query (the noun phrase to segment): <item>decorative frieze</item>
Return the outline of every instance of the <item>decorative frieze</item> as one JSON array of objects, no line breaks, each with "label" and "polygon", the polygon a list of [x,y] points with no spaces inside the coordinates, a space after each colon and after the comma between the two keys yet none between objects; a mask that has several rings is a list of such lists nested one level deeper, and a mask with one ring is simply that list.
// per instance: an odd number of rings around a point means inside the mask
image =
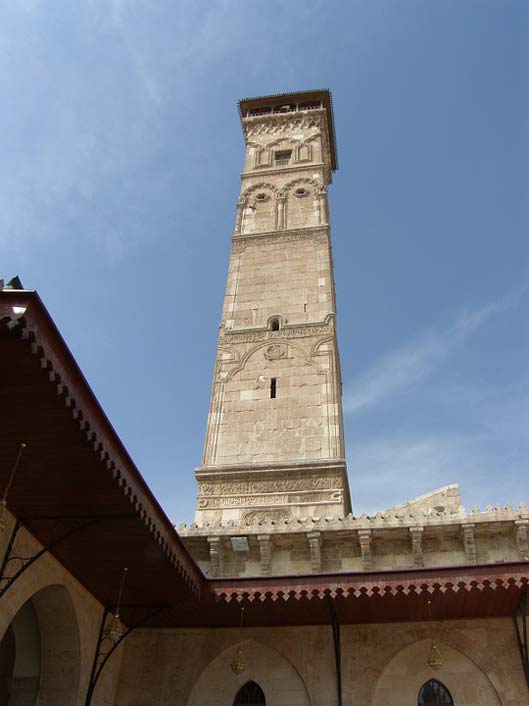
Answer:
[{"label": "decorative frieze", "polygon": [[246,140],[258,135],[277,135],[285,133],[290,133],[294,130],[318,130],[322,128],[325,111],[323,110],[313,110],[309,113],[303,114],[299,113],[277,114],[264,115],[245,118],[243,122],[243,129]]},{"label": "decorative frieze", "polygon": [[241,253],[250,244],[266,244],[278,242],[293,242],[303,240],[312,240],[316,242],[325,242],[329,239],[327,227],[308,227],[303,229],[281,230],[241,235],[236,233],[232,238],[233,243],[232,250],[233,253]]},{"label": "decorative frieze", "polygon": [[258,342],[294,339],[328,335],[334,328],[334,317],[332,314],[327,317],[325,321],[306,325],[285,325],[279,330],[274,331],[264,327],[244,330],[245,331],[237,330],[224,329],[219,336],[219,345],[234,343],[251,343]]}]

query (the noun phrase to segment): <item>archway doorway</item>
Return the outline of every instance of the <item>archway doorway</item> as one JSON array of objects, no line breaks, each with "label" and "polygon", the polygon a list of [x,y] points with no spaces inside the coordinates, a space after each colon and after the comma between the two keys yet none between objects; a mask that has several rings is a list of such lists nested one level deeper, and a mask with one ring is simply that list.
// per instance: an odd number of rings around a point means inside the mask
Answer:
[{"label": "archway doorway", "polygon": [[80,672],[80,646],[78,624],[72,601],[64,586],[47,586],[27,600],[17,613],[6,630],[0,644],[0,706],[49,706],[69,706],[77,700]]}]

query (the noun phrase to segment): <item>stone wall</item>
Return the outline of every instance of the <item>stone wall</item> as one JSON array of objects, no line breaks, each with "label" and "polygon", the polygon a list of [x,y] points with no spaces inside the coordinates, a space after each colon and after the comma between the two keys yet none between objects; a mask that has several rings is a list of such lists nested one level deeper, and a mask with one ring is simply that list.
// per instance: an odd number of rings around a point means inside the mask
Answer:
[{"label": "stone wall", "polygon": [[[256,681],[265,693],[267,706],[333,706],[337,703],[334,654],[331,627],[316,627],[253,629],[177,630],[139,631],[130,637],[125,650],[115,706],[231,706],[238,689],[248,680]],[[341,633],[344,706],[408,706],[416,704],[419,689],[430,678],[438,679],[450,690],[457,706],[529,706],[529,694],[522,670],[511,621],[505,619],[425,623],[342,626]],[[444,660],[442,668],[434,671],[427,664],[432,630]],[[236,676],[229,666],[240,647],[247,669]]]}]

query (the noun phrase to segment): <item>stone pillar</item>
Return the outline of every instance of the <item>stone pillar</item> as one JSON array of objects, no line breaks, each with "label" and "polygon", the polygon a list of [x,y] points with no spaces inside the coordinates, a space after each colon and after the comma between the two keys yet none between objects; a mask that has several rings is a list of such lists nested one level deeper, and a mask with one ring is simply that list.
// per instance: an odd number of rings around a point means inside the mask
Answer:
[{"label": "stone pillar", "polygon": [[260,552],[261,566],[261,574],[264,576],[271,576],[271,539],[270,535],[258,535],[257,537],[259,545]]},{"label": "stone pillar", "polygon": [[321,532],[317,531],[307,533],[307,537],[309,544],[311,563],[311,569],[312,573],[321,573],[322,567],[322,543]]},{"label": "stone pillar", "polygon": [[415,567],[423,567],[424,565],[423,547],[422,542],[424,528],[418,526],[416,527],[410,527],[410,535],[411,539],[414,564]]},{"label": "stone pillar", "polygon": [[246,199],[240,199],[237,203],[236,220],[235,229],[235,233],[240,234],[242,225],[243,212],[246,205]]},{"label": "stone pillar", "polygon": [[206,537],[209,544],[211,566],[209,574],[210,577],[214,578],[219,576],[221,571],[220,537]]},{"label": "stone pillar", "polygon": [[515,523],[515,540],[519,554],[521,559],[529,561],[529,520],[517,520]]},{"label": "stone pillar", "polygon": [[477,562],[475,538],[474,530],[475,526],[474,523],[466,523],[461,526],[466,562],[472,564]]},{"label": "stone pillar", "polygon": [[325,187],[320,187],[317,191],[317,203],[318,223],[321,225],[328,224],[327,205],[326,199],[327,195],[327,191]]},{"label": "stone pillar", "polygon": [[358,538],[360,546],[361,552],[363,570],[370,570],[372,567],[371,544],[372,535],[371,530],[367,529],[365,530],[358,530]]},{"label": "stone pillar", "polygon": [[285,218],[285,210],[286,196],[281,193],[277,195],[277,229],[283,229],[286,227]]}]

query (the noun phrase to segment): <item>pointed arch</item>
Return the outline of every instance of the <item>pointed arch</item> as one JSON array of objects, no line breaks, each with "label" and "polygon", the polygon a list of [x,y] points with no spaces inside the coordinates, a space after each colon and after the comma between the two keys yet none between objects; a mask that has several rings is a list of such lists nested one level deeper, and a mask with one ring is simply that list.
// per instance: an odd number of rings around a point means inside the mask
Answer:
[{"label": "pointed arch", "polygon": [[[230,706],[234,704],[238,693],[243,686],[250,681],[256,683],[263,692],[269,704],[284,703],[284,694],[287,689],[290,700],[298,706],[311,706],[311,700],[305,683],[298,669],[282,652],[262,641],[253,638],[235,642],[224,643],[224,647],[205,667],[196,681],[187,702],[187,706],[213,706],[221,703]],[[230,665],[238,648],[242,653],[247,666],[243,674],[234,674]]]},{"label": "pointed arch", "polygon": [[446,686],[441,682],[433,678],[425,682],[419,691],[417,699],[417,706],[454,706],[454,703],[450,693]]},{"label": "pointed arch", "polygon": [[260,686],[254,681],[251,680],[247,682],[239,689],[233,702],[233,706],[249,706],[258,705],[265,706],[266,702],[265,694]]},{"label": "pointed arch", "polygon": [[255,184],[254,184],[245,190],[241,195],[241,200],[247,199],[256,191],[260,189],[268,189],[277,194],[277,187],[273,184],[269,182],[260,182]]},{"label": "pointed arch", "polygon": [[[422,704],[418,700],[421,690],[433,679],[432,670],[428,663],[427,659],[431,646],[431,637],[415,641],[399,650],[386,665],[379,676],[374,692],[371,706],[386,706],[392,703],[391,695],[395,692],[395,683],[399,683],[399,698],[401,703]],[[465,687],[470,683],[480,695],[480,704],[488,706],[500,706],[502,702],[494,685],[489,676],[468,654],[446,642],[435,641],[443,657],[443,685],[453,701],[441,702],[441,706],[470,706],[475,703],[473,697],[469,699]],[[425,701],[424,706],[429,703]]]}]

